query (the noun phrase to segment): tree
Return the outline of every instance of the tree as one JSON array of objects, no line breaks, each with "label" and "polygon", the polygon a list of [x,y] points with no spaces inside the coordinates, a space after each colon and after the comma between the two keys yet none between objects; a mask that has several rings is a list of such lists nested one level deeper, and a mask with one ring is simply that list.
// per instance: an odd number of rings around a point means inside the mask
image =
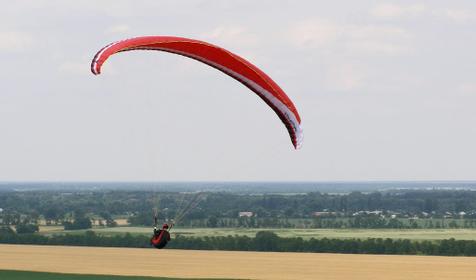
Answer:
[{"label": "tree", "polygon": [[101,213],[101,217],[106,220],[106,226],[109,227],[115,227],[117,226],[117,222],[113,219],[111,214],[108,212],[105,211]]},{"label": "tree", "polygon": [[11,227],[7,226],[4,226],[0,227],[0,236],[5,236],[14,235],[15,233]]},{"label": "tree", "polygon": [[65,222],[63,223],[65,231],[66,230],[70,230],[87,229],[91,228],[92,226],[91,220],[85,216],[84,215],[82,212],[78,211],[76,212],[75,213],[75,217],[73,222]]},{"label": "tree", "polygon": [[430,212],[438,210],[438,201],[435,199],[430,198],[426,198],[424,202],[424,205],[423,210],[427,212]]},{"label": "tree", "polygon": [[216,216],[212,216],[208,219],[207,224],[207,226],[213,228],[217,227],[218,219]]},{"label": "tree", "polygon": [[44,213],[44,217],[48,226],[53,220],[57,225],[58,219],[59,219],[61,215],[58,207],[48,207]]},{"label": "tree", "polygon": [[255,240],[255,249],[258,251],[278,251],[280,240],[278,239],[280,239],[276,233],[269,231],[260,231],[256,233]]},{"label": "tree", "polygon": [[153,223],[153,218],[151,214],[151,213],[145,211],[141,211],[128,218],[128,222],[132,225],[149,226]]},{"label": "tree", "polygon": [[16,232],[19,234],[31,234],[39,231],[39,229],[38,225],[30,224],[20,224],[16,226]]}]

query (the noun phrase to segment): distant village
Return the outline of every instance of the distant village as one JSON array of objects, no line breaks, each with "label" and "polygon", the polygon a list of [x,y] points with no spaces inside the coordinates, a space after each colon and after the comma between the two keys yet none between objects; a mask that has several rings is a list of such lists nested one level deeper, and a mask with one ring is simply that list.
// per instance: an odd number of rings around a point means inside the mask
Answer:
[{"label": "distant village", "polygon": [[[457,212],[446,212],[442,213],[430,212],[430,213],[423,211],[416,213],[403,213],[385,210],[363,211],[358,211],[350,213],[344,212],[330,211],[326,209],[322,211],[316,211],[311,213],[311,217],[318,218],[326,218],[349,217],[359,217],[374,216],[384,218],[392,218],[390,219],[400,218],[413,219],[436,218],[453,219],[476,218],[476,210],[468,212],[463,211]],[[257,213],[250,211],[243,211],[238,213],[238,218],[245,218],[258,217]]]}]

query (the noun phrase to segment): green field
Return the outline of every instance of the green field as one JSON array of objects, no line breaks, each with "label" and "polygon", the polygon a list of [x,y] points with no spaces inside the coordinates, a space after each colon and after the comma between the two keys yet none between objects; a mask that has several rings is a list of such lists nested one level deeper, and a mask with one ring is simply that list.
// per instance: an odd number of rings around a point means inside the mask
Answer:
[{"label": "green field", "polygon": [[[11,280],[117,280],[177,280],[181,279],[182,280],[185,278],[174,278],[152,277],[112,276],[100,275],[93,275],[71,274],[50,273],[42,272],[17,271],[5,270],[0,270],[0,279]],[[199,280],[207,280],[203,278]],[[189,280],[193,279],[187,278]]]},{"label": "green field", "polygon": [[[476,229],[292,229],[272,228],[268,229],[232,228],[181,228],[177,227],[172,230],[173,234],[178,235],[202,237],[203,236],[217,236],[240,235],[254,237],[256,232],[265,230],[272,231],[282,237],[301,237],[305,239],[316,238],[329,238],[346,239],[357,238],[361,239],[372,238],[385,238],[400,239],[423,240],[437,240],[453,238],[459,240],[476,240]],[[97,227],[92,229],[98,234],[105,235],[111,235],[127,233],[136,234],[151,234],[152,229],[145,227],[119,227],[109,228]],[[48,235],[51,234],[61,234],[65,233],[78,234],[84,233],[84,230],[72,231],[64,231],[62,227],[53,226],[49,227],[44,226],[40,228],[40,233]]]}]

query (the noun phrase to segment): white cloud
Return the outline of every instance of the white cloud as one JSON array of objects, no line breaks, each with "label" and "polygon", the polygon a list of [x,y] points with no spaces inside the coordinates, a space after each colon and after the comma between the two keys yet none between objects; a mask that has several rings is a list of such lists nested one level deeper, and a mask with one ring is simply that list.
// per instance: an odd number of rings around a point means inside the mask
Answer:
[{"label": "white cloud", "polygon": [[367,75],[367,71],[363,67],[356,64],[348,63],[340,63],[338,64],[334,64],[329,67],[325,77],[325,85],[328,89],[338,91],[350,91],[364,86],[365,80]]},{"label": "white cloud", "polygon": [[343,31],[343,27],[329,21],[320,19],[312,19],[305,21],[301,22],[292,27],[290,33],[291,40],[296,44],[302,47],[310,47],[308,48],[323,47],[335,43]]},{"label": "white cloud", "polygon": [[222,26],[214,29],[209,32],[202,34],[202,38],[212,41],[216,43],[224,43],[228,45],[247,46],[247,47],[256,45],[259,41],[257,36],[245,27],[239,26]]},{"label": "white cloud", "polygon": [[438,11],[434,11],[434,14],[441,17],[445,18],[458,23],[462,23],[474,20],[476,20],[476,13],[475,11],[460,9],[445,9],[447,10]]},{"label": "white cloud", "polygon": [[449,20],[459,23],[464,23],[470,21],[476,20],[476,11],[471,10],[467,9],[456,9],[452,8],[442,9],[431,9],[425,5],[420,3],[416,4],[408,5],[399,5],[391,3],[387,3],[383,4],[379,4],[369,11],[371,15],[378,18],[389,19],[393,19],[407,17],[412,17],[424,14],[424,13]]},{"label": "white cloud", "polygon": [[408,38],[410,37],[407,31],[401,28],[386,26],[366,25],[342,24],[320,19],[312,19],[297,24],[288,31],[289,38],[293,44],[297,45],[302,48],[317,49],[315,48],[326,49],[332,52],[340,51],[344,51],[348,53],[363,52],[373,54],[382,54],[391,55],[405,53],[411,51]]},{"label": "white cloud", "polygon": [[410,52],[411,48],[407,39],[409,35],[404,29],[395,27],[369,26],[357,26],[348,26],[347,31],[349,39],[348,42],[349,49],[358,50],[364,52],[386,54],[390,55]]},{"label": "white cloud", "polygon": [[328,89],[334,91],[350,91],[367,86],[366,81],[368,79],[371,68],[364,66],[360,61],[368,56],[391,56],[405,54],[412,51],[411,38],[410,34],[404,29],[398,27],[364,24],[344,24],[322,19],[311,19],[297,24],[288,31],[288,39],[299,48],[317,54],[326,66],[324,66],[325,72],[323,80],[324,86]]},{"label": "white cloud", "polygon": [[33,45],[33,39],[31,35],[27,33],[11,31],[3,32],[0,31],[0,51],[13,52],[23,51],[29,48]]},{"label": "white cloud", "polygon": [[87,63],[73,62],[69,61],[67,62],[63,62],[63,63],[59,65],[59,71],[63,73],[78,74],[82,74],[86,73],[89,74],[88,67],[89,64],[86,62]]},{"label": "white cloud", "polygon": [[476,96],[476,83],[474,82],[468,82],[470,83],[465,83],[461,84],[458,88],[460,95],[467,96],[473,95]]},{"label": "white cloud", "polygon": [[109,33],[118,34],[122,34],[126,33],[130,31],[130,27],[128,25],[124,24],[118,24],[120,25],[115,25],[108,28],[107,31]]},{"label": "white cloud", "polygon": [[401,5],[398,5],[389,3],[380,4],[373,8],[370,12],[373,16],[381,18],[396,18],[410,16],[415,16],[421,14],[426,11],[426,6],[423,4]]}]

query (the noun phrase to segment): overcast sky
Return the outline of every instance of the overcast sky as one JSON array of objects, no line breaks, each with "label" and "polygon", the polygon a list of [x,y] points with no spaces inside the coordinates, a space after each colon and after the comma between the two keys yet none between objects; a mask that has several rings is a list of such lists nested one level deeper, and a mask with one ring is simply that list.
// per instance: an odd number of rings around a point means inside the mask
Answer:
[{"label": "overcast sky", "polygon": [[[255,1],[0,1],[0,181],[49,180],[59,181],[126,180],[306,180],[475,180],[476,173],[476,1],[367,1]],[[304,130],[304,142],[301,150],[295,151],[280,120],[258,97],[238,82],[210,67],[180,56],[156,52],[131,52],[116,55],[103,66],[103,75],[95,76],[90,73],[90,61],[97,50],[112,41],[142,35],[172,35],[204,40],[224,47],[246,58],[265,71],[285,90],[300,112]]]}]

